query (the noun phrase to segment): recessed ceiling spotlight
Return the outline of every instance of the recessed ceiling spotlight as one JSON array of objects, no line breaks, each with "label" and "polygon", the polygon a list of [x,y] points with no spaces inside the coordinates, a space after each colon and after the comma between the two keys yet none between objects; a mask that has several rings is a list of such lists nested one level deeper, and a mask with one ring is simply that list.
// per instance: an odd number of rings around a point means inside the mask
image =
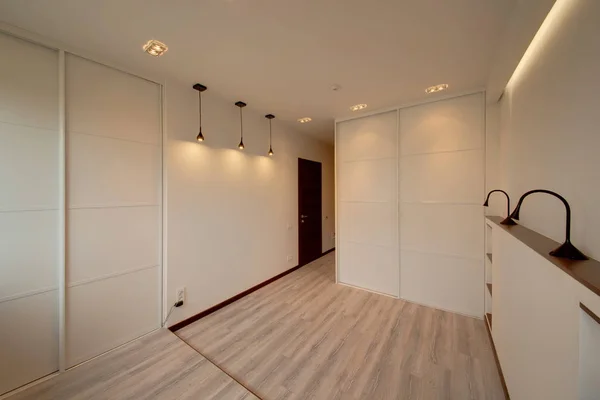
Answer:
[{"label": "recessed ceiling spotlight", "polygon": [[305,118],[301,118],[297,120],[298,122],[303,124],[306,123],[310,122],[313,120],[309,117],[303,117]]},{"label": "recessed ceiling spotlight", "polygon": [[356,104],[358,105],[351,106],[350,109],[352,111],[357,111],[362,110],[366,108],[367,108],[367,104]]},{"label": "recessed ceiling spotlight", "polygon": [[157,57],[163,55],[168,49],[167,45],[157,40],[153,40],[148,41],[143,47],[143,50],[149,54]]},{"label": "recessed ceiling spotlight", "polygon": [[429,94],[439,92],[447,89],[450,86],[447,84],[440,84],[438,85],[432,86],[425,89],[425,92]]}]

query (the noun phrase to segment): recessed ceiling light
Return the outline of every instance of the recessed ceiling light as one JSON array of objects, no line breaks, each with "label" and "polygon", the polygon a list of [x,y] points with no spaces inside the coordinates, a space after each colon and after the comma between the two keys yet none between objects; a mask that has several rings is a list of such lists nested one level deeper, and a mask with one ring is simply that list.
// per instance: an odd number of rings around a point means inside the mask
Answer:
[{"label": "recessed ceiling light", "polygon": [[313,120],[309,117],[303,117],[305,118],[301,118],[297,120],[300,123],[307,123]]},{"label": "recessed ceiling light", "polygon": [[355,111],[363,110],[363,109],[367,108],[367,104],[358,104],[353,106],[352,107],[351,105],[350,110]]},{"label": "recessed ceiling light", "polygon": [[425,89],[425,92],[429,94],[432,93],[434,93],[442,91],[448,88],[450,86],[447,84],[440,84],[438,85],[432,86]]},{"label": "recessed ceiling light", "polygon": [[168,47],[163,43],[157,40],[150,40],[143,46],[143,50],[149,54],[157,57],[163,55],[168,49]]}]

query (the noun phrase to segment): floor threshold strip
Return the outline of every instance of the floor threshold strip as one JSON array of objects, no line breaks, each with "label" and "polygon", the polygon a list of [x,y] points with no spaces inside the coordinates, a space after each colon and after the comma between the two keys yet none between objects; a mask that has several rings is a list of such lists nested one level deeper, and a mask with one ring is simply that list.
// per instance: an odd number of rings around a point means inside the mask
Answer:
[{"label": "floor threshold strip", "polygon": [[251,389],[241,382],[228,372],[222,368],[207,356],[203,354],[192,346],[179,336],[175,335],[178,339],[196,352],[217,368],[224,373],[234,381],[244,388],[258,399],[262,400],[264,399]]}]

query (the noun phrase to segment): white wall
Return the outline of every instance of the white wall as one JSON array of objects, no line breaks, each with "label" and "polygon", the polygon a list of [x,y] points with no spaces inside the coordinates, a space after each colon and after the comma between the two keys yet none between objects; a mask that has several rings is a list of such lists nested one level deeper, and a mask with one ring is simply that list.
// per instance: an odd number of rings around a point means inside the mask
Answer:
[{"label": "white wall", "polygon": [[[501,112],[497,169],[488,168],[488,179],[497,181],[499,187],[507,188],[514,202],[526,191],[539,188],[553,190],[566,197],[572,208],[572,242],[589,257],[600,258],[600,215],[598,211],[600,172],[598,122],[598,95],[600,84],[597,77],[600,66],[600,30],[600,2],[593,0],[557,0],[513,75],[500,102]],[[493,336],[511,397],[515,399],[596,399],[598,394],[597,350],[600,339],[598,325],[579,309],[580,301],[597,313],[600,309],[598,296],[500,229],[495,227],[493,257]],[[560,200],[544,195],[534,195],[526,199],[521,211],[520,223],[559,242],[564,242],[565,212]]]},{"label": "white wall", "polygon": [[[170,82],[167,86],[167,117],[168,135],[166,155],[167,181],[167,281],[166,306],[170,307],[174,302],[177,288],[186,287],[187,296],[185,305],[175,310],[169,320],[170,325],[198,313],[298,264],[297,157],[323,162],[323,252],[333,247],[334,217],[333,146],[283,128],[277,118],[273,120],[273,157],[268,157],[268,120],[263,117],[269,110],[253,110],[251,102],[244,110],[244,151],[238,150],[239,136],[239,110],[232,101],[226,101],[213,94],[210,87],[203,95],[203,131],[206,141],[198,144],[195,139],[198,128],[198,94],[191,86]],[[288,254],[294,258],[287,262]]]},{"label": "white wall", "polygon": [[512,74],[539,28],[548,13],[557,0],[537,0],[533,1],[523,0],[519,0],[514,2],[510,17],[502,33],[502,36],[496,46],[493,62],[488,77],[488,81],[486,87],[486,97],[489,102],[496,102],[501,95]]},{"label": "white wall", "polygon": [[58,56],[57,52],[0,33],[0,53],[2,57],[0,64],[0,326],[0,394],[57,370],[58,366],[58,259],[59,201],[58,180],[59,158],[58,107]]},{"label": "white wall", "polygon": [[[600,259],[600,214],[597,209],[600,202],[600,158],[598,154],[600,139],[598,132],[598,98],[600,91],[598,73],[600,66],[600,23],[600,2],[593,0],[558,0],[509,84],[501,101],[502,110],[500,142],[500,179],[515,200],[526,190],[541,188],[557,191],[569,201],[573,212],[572,241],[578,248],[591,257]],[[564,241],[564,207],[560,201],[545,195],[533,195],[524,202],[520,223],[559,242]]]},{"label": "white wall", "polygon": [[[486,158],[485,181],[485,194],[495,189],[508,190],[503,185],[500,172],[500,122],[501,112],[500,103],[496,102],[491,104],[486,104],[486,138],[485,142]],[[504,217],[508,216],[506,196],[501,193],[496,192],[490,196],[489,205],[485,210],[486,215],[500,216]],[[511,198],[511,212],[519,198]]]},{"label": "white wall", "polygon": [[398,297],[400,294],[398,240],[398,138],[397,131],[398,111],[392,111],[338,123],[336,130],[336,157],[338,224],[338,282],[360,287]]}]

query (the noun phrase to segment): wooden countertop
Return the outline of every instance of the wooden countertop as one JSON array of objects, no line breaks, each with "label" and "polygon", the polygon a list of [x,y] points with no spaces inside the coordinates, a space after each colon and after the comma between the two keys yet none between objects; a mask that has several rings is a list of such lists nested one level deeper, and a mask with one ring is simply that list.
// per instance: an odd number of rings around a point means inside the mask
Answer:
[{"label": "wooden countertop", "polygon": [[504,218],[496,216],[486,216],[488,220],[507,232],[559,268],[568,274],[595,293],[600,296],[600,263],[596,260],[592,259],[581,261],[576,261],[552,256],[548,253],[556,248],[561,244],[534,231],[519,225],[508,226],[499,224]]}]

